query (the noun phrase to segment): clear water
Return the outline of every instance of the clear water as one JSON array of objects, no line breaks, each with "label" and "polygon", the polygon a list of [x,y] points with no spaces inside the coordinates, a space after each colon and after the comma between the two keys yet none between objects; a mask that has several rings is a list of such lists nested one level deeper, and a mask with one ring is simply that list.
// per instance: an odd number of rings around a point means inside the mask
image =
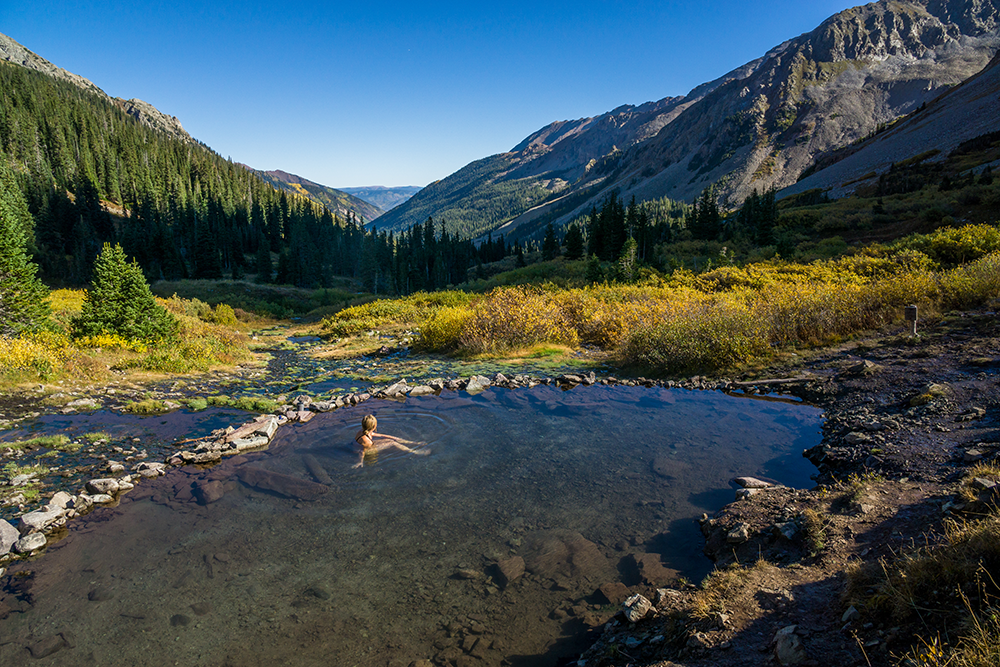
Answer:
[{"label": "clear water", "polygon": [[[631,576],[621,562],[630,553],[659,553],[665,565],[696,581],[709,570],[696,518],[733,499],[732,476],[753,475],[808,487],[811,468],[800,453],[820,440],[821,413],[813,407],[681,390],[593,387],[567,392],[540,386],[532,390],[490,390],[476,397],[452,392],[398,403],[383,401],[321,415],[306,424],[282,428],[269,450],[207,469],[185,468],[137,487],[117,508],[101,509],[76,522],[44,558],[17,567],[34,573],[19,579],[19,598],[8,587],[7,598],[24,609],[0,622],[0,665],[21,664],[28,656],[27,647],[65,631],[74,643],[45,659],[45,664],[198,665],[408,665],[416,659],[447,659],[458,665],[552,666],[581,649],[582,630],[614,612],[591,597],[599,585]],[[493,562],[524,552],[549,530],[575,531],[594,544],[600,555],[583,567],[526,575],[502,591],[487,578]],[[311,480],[303,455],[315,457],[332,479],[329,492],[314,501],[299,501],[249,488],[234,478],[241,467],[256,467]],[[428,457],[386,450],[375,465],[353,470],[352,439],[364,412],[376,412],[380,431],[427,443]],[[182,501],[185,487],[209,477],[225,482],[225,497],[207,506]]]}]

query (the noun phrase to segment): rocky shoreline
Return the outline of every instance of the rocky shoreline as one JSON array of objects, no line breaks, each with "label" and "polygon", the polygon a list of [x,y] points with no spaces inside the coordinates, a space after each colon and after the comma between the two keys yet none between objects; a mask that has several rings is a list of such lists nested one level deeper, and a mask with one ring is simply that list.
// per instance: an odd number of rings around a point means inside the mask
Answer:
[{"label": "rocky shoreline", "polygon": [[823,443],[803,453],[819,470],[815,489],[794,490],[737,478],[734,502],[701,519],[706,554],[716,563],[717,573],[700,587],[689,585],[631,590],[636,596],[605,627],[576,664],[587,667],[684,665],[722,667],[759,664],[800,665],[895,665],[922,637],[933,643],[937,628],[878,615],[851,601],[849,573],[887,561],[923,545],[942,544],[945,520],[975,521],[996,511],[1000,474],[986,472],[1000,460],[1000,319],[994,311],[952,316],[927,328],[919,339],[898,335],[870,339],[826,351],[793,368],[810,374],[811,382],[791,385],[788,390],[826,410]]}]

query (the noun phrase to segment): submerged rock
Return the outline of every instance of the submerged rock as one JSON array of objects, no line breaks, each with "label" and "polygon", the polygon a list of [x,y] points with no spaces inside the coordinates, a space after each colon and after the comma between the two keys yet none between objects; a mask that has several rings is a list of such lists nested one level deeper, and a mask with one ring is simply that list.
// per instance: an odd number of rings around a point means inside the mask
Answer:
[{"label": "submerged rock", "polygon": [[611,574],[613,569],[608,561],[595,544],[586,539],[578,532],[561,529],[535,531],[525,536],[521,554],[525,562],[526,569],[534,574],[550,578],[573,577],[599,577]]},{"label": "submerged rock", "polygon": [[515,556],[504,560],[497,563],[496,570],[496,579],[501,588],[505,588],[511,583],[524,574],[525,570],[525,560],[519,556]]},{"label": "submerged rock", "polygon": [[23,554],[29,553],[45,546],[47,542],[46,535],[36,532],[27,535],[14,542],[13,549],[16,553]]},{"label": "submerged rock", "polygon": [[237,474],[238,479],[248,486],[261,490],[271,491],[293,499],[310,501],[315,500],[330,490],[328,486],[288,475],[254,467],[244,467]]},{"label": "submerged rock", "polygon": [[217,480],[211,481],[200,481],[196,483],[193,488],[193,494],[196,498],[199,505],[206,505],[219,501],[224,495],[223,483]]}]

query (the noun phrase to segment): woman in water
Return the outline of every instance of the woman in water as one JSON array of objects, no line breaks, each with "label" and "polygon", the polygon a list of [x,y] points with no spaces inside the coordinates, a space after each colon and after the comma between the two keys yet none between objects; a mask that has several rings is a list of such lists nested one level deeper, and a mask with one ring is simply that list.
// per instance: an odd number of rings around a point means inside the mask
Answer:
[{"label": "woman in water", "polygon": [[[421,455],[429,454],[428,449],[418,450],[410,448],[407,444],[417,445],[418,443],[384,434],[376,433],[377,421],[374,415],[368,414],[363,417],[361,430],[355,435],[355,441],[361,448],[359,462],[352,467],[356,468],[362,467],[367,457],[370,465],[377,459],[377,452],[385,448],[393,447],[403,451]],[[378,442],[374,439],[378,437]]]}]

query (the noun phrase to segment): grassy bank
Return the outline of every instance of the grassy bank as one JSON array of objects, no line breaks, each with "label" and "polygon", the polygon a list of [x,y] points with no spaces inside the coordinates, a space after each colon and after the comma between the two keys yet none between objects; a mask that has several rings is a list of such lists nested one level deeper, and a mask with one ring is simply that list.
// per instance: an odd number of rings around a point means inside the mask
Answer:
[{"label": "grassy bank", "polygon": [[0,386],[14,386],[27,382],[67,380],[90,382],[102,381],[128,371],[158,374],[187,373],[238,363],[250,359],[248,324],[239,320],[233,308],[222,303],[213,308],[203,302],[175,297],[157,300],[179,321],[178,339],[174,342],[156,345],[106,334],[73,339],[69,331],[70,320],[82,311],[84,291],[63,289],[52,292],[50,298],[54,324],[46,330],[16,337],[0,337]]},{"label": "grassy bank", "polygon": [[904,306],[918,304],[923,319],[949,311],[976,307],[1000,297],[1000,234],[994,225],[978,225],[911,236],[893,244],[870,246],[850,256],[804,264],[777,260],[719,268],[698,275],[681,269],[669,276],[649,275],[642,284],[607,283],[583,288],[563,288],[552,284],[497,287],[482,295],[456,291],[377,301],[340,311],[321,323],[327,337],[343,337],[381,329],[419,329],[418,345],[427,350],[466,355],[510,355],[538,345],[589,345],[605,351],[621,366],[659,374],[718,371],[767,360],[780,350],[828,344],[902,319]]}]

